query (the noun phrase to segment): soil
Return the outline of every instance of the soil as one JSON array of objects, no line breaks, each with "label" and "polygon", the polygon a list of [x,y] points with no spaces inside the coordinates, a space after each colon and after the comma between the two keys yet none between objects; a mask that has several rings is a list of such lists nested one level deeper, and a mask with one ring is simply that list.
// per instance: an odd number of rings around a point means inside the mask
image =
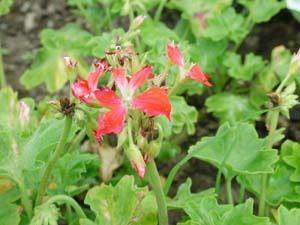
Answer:
[{"label": "soil", "polygon": [[[5,50],[4,61],[5,72],[8,83],[18,92],[20,97],[29,96],[40,99],[47,93],[43,85],[29,91],[24,88],[19,82],[19,78],[30,65],[32,61],[32,57],[40,46],[40,31],[45,28],[59,28],[68,22],[78,19],[71,13],[70,7],[66,6],[65,1],[57,0],[48,1],[46,0],[35,0],[29,1],[15,0],[10,14],[0,18],[0,38],[2,46]],[[256,26],[240,48],[240,54],[251,51],[257,54],[263,55],[267,60],[270,56],[271,50],[278,45],[284,45],[293,52],[296,52],[300,46],[300,25],[288,12],[284,10],[270,21]],[[192,191],[197,192],[214,186],[217,170],[209,164],[195,159],[192,159],[180,170],[175,178],[174,184],[170,192],[171,196],[175,196],[178,186],[182,183],[189,177],[193,180]],[[180,159],[184,157],[186,149],[204,136],[209,136],[214,135],[218,127],[218,122],[210,115],[208,115],[208,120],[200,121],[198,125],[196,134],[182,144],[184,151],[177,158],[172,161],[159,165],[162,174],[166,177],[171,169]],[[291,112],[291,123],[281,118],[281,123],[287,128],[286,133],[287,137],[295,141],[300,141],[300,108],[296,107]],[[171,224],[175,224],[184,213],[179,211],[170,212]],[[262,135],[266,133],[262,122],[258,122],[257,127]],[[200,108],[204,105],[199,103],[199,100],[190,99],[189,100]],[[221,201],[225,200],[224,195],[221,195]],[[239,189],[234,189],[235,193]],[[198,95],[193,98],[199,98]]]}]

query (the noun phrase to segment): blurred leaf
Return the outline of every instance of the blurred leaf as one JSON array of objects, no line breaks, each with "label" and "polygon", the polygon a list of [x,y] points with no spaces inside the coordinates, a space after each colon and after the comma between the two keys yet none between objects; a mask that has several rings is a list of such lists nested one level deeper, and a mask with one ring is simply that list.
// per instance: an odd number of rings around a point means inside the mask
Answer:
[{"label": "blurred leaf", "polygon": [[[110,186],[103,184],[101,186],[97,186],[89,190],[86,196],[85,201],[86,204],[90,205],[91,209],[96,215],[96,224],[110,225],[114,224],[125,225],[134,219],[137,224],[153,225],[157,224],[156,216],[157,211],[156,204],[154,196],[149,195],[147,188],[139,188],[134,185],[133,177],[128,176],[124,176],[118,183],[115,187]],[[91,222],[85,221],[81,224],[92,224]]]},{"label": "blurred leaf", "polygon": [[168,141],[164,141],[162,144],[159,154],[157,158],[159,159],[157,160],[171,160],[175,158],[181,151],[181,148],[177,145]]},{"label": "blurred leaf", "polygon": [[30,225],[58,225],[59,213],[59,211],[57,207],[53,204],[48,204],[46,203],[36,207],[35,206],[34,215],[30,223]]},{"label": "blurred leaf", "polygon": [[218,130],[216,136],[212,137],[206,137],[190,148],[188,152],[192,156],[210,163],[218,168],[222,168],[222,172],[226,176],[232,177],[239,174],[250,174],[269,173],[273,172],[272,165],[278,160],[277,151],[268,149],[267,151],[265,148],[265,140],[259,138],[254,127],[246,123],[239,123],[231,127],[228,123],[224,123]]},{"label": "blurred leaf", "polygon": [[300,219],[300,209],[298,208],[293,208],[289,210],[282,205],[279,207],[278,214],[278,225],[294,225],[299,223]]},{"label": "blurred leaf", "polygon": [[9,13],[10,9],[11,5],[12,7],[13,1],[11,0],[1,0],[0,3],[0,16],[2,16],[8,13]]},{"label": "blurred leaf", "polygon": [[186,81],[176,89],[176,94],[179,95],[180,95],[186,92],[189,96],[197,94],[199,95],[203,94],[203,93],[205,89],[204,85],[201,83],[191,79],[186,79]]},{"label": "blurred leaf", "polygon": [[283,152],[282,154],[284,154],[283,159],[284,162],[290,166],[294,168],[295,168],[294,173],[290,176],[290,180],[293,182],[300,182],[300,144],[298,143],[293,142],[289,140],[287,140],[282,144],[281,148]]},{"label": "blurred leaf", "polygon": [[203,198],[208,198],[212,197],[214,198],[215,194],[214,189],[209,189],[199,193],[192,193],[190,189],[191,189],[192,182],[190,178],[189,177],[186,181],[179,186],[176,196],[172,199],[167,202],[168,207],[175,208],[179,208],[186,209],[190,203],[194,202],[195,203],[200,203]]},{"label": "blurred leaf", "polygon": [[240,79],[246,81],[248,81],[252,79],[254,74],[258,72],[263,68],[264,64],[262,57],[258,56],[256,56],[252,53],[247,54],[245,58],[245,60],[243,64],[241,62],[241,56],[235,53],[231,52],[227,52],[227,54],[226,54],[223,62],[224,64],[228,69],[228,75],[236,79]]},{"label": "blurred leaf", "polygon": [[73,151],[75,152],[64,154],[57,162],[55,167],[53,171],[53,175],[57,184],[58,193],[61,194],[66,192],[66,188],[69,186],[76,184],[83,176],[87,171],[87,166],[92,163],[99,160],[96,154],[89,154],[81,153],[77,151]]},{"label": "blurred leaf", "polygon": [[253,21],[257,23],[266,22],[268,21],[282,9],[286,6],[284,1],[272,0],[267,0],[269,1],[263,0],[238,0],[239,3],[243,5],[249,9],[250,16]]},{"label": "blurred leaf", "polygon": [[220,13],[213,17],[207,19],[207,24],[208,24],[204,32],[204,36],[210,38],[215,41],[219,41],[223,39],[227,38],[237,43],[241,42],[246,36],[249,32],[244,24],[245,23],[244,18],[242,15],[236,13],[234,8],[232,7],[228,7]]},{"label": "blurred leaf", "polygon": [[189,106],[186,102],[183,97],[179,96],[171,96],[170,99],[172,107],[172,115],[171,113],[172,120],[171,118],[172,124],[172,128],[173,132],[177,134],[182,132],[183,128],[185,127],[187,131],[188,134],[191,135],[195,133],[195,123],[197,122],[198,114],[197,109],[193,106]]},{"label": "blurred leaf", "polygon": [[174,40],[177,42],[179,41],[179,37],[170,29],[164,24],[159,22],[155,23],[149,18],[145,20],[141,26],[141,31],[140,36],[143,42],[147,45],[151,47],[156,45],[161,42],[167,43],[168,40]]},{"label": "blurred leaf", "polygon": [[219,63],[219,58],[224,54],[226,49],[229,43],[225,40],[217,41],[213,41],[210,39],[201,37],[196,39],[196,43],[192,45],[191,45],[189,53],[192,60],[200,64],[201,68],[205,69],[206,73],[215,72],[216,68],[216,67]]},{"label": "blurred leaf", "polygon": [[260,113],[251,105],[249,100],[247,97],[226,92],[213,95],[207,98],[205,103],[208,112],[212,112],[214,116],[218,118],[222,123],[227,122],[233,124],[239,121],[253,121],[258,117]]},{"label": "blurred leaf", "polygon": [[64,65],[63,57],[67,56],[71,57],[73,61],[78,61],[79,63],[76,71],[80,73],[86,73],[85,64],[82,59],[83,56],[90,55],[91,49],[86,46],[91,37],[89,33],[80,29],[78,25],[74,24],[69,24],[58,31],[47,29],[43,30],[42,36],[42,40],[43,47],[39,49],[35,60],[30,69],[26,70],[22,76],[20,82],[28,89],[32,88],[44,82],[45,82],[48,91],[53,92],[60,90],[69,79],[73,80],[75,75],[74,71],[70,72],[68,67]]},{"label": "blurred leaf", "polygon": [[14,205],[16,204],[10,204],[6,203],[0,207],[0,225],[18,225],[20,222],[20,218],[19,214],[20,210],[20,206]]},{"label": "blurred leaf", "polygon": [[[292,56],[289,50],[284,47],[285,46],[279,45],[281,46],[277,46],[272,50],[271,59],[271,69],[279,76],[282,81],[287,74],[289,69],[289,66]],[[298,80],[299,82],[299,79]]]}]

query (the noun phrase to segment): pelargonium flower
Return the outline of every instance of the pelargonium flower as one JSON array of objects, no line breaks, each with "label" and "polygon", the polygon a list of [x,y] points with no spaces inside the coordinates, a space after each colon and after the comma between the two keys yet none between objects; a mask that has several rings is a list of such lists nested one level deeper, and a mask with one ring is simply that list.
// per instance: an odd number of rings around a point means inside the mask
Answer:
[{"label": "pelargonium flower", "polygon": [[89,105],[95,105],[99,104],[94,94],[95,91],[98,90],[97,86],[100,75],[106,71],[108,64],[105,60],[101,60],[95,64],[96,68],[96,70],[90,73],[87,80],[85,79],[79,78],[78,77],[77,82],[73,83],[71,87],[72,93],[75,97],[79,99]]},{"label": "pelargonium flower", "polygon": [[[191,68],[186,76],[201,83],[202,83],[207,86],[211,87],[213,85],[207,80],[211,77],[210,76],[204,73],[200,68],[198,64],[193,64]],[[167,45],[167,55],[170,61],[179,66],[183,68],[184,66],[184,60],[181,52],[178,45],[176,46],[174,46],[169,43]]]},{"label": "pelargonium flower", "polygon": [[124,68],[116,69],[112,69],[113,77],[116,85],[120,90],[122,97],[118,96],[113,90],[107,87],[102,90],[95,91],[95,95],[101,105],[111,108],[111,111],[102,114],[98,119],[99,126],[96,132],[96,138],[100,140],[104,134],[114,133],[119,134],[123,129],[127,113],[129,108],[132,107],[137,109],[152,116],[163,115],[170,119],[171,107],[168,97],[167,91],[161,88],[153,87],[134,97],[136,91],[146,80],[151,74],[152,66],[146,66],[133,75],[129,81],[126,77]]}]

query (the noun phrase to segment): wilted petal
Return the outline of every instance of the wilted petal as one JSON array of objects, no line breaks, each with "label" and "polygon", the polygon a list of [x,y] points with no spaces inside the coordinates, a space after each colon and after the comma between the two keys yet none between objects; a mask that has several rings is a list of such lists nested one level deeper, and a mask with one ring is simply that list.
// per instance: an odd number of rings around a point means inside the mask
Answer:
[{"label": "wilted petal", "polygon": [[207,80],[211,77],[210,76],[204,73],[200,68],[198,64],[194,64],[190,70],[188,76],[189,78],[190,76],[190,78],[202,83],[207,86],[211,87],[213,85]]},{"label": "wilted petal", "polygon": [[184,60],[181,52],[178,45],[176,46],[174,46],[169,43],[167,45],[167,55],[170,61],[182,67],[184,66]]},{"label": "wilted petal", "polygon": [[102,106],[109,107],[113,108],[118,107],[122,105],[122,100],[114,91],[107,87],[102,90],[96,90],[94,93],[96,97]]},{"label": "wilted petal", "polygon": [[136,73],[134,74],[130,80],[129,84],[129,88],[132,94],[133,93],[134,93],[145,81],[148,77],[151,77],[152,66],[147,65],[144,67]]},{"label": "wilted petal", "polygon": [[112,68],[111,71],[113,74],[113,78],[117,87],[122,91],[120,92],[124,92],[128,84],[127,77],[126,79],[125,73],[125,69],[121,68]]},{"label": "wilted petal", "polygon": [[119,107],[110,111],[99,116],[98,121],[98,128],[95,134],[97,140],[101,140],[103,135],[106,134],[114,133],[115,134],[119,134],[122,130],[123,129],[127,111],[127,108],[123,107]]},{"label": "wilted petal", "polygon": [[169,101],[167,91],[163,89],[159,88],[152,88],[144,92],[132,100],[132,105],[139,110],[154,116],[160,115],[164,115],[169,119],[170,119],[171,107],[171,105]]}]

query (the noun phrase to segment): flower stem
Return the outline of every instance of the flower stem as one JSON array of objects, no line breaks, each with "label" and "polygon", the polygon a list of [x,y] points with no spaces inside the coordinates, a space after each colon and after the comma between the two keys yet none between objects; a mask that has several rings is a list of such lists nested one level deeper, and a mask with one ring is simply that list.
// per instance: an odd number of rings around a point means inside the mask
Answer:
[{"label": "flower stem", "polygon": [[[259,216],[263,216],[265,215],[266,203],[267,184],[268,182],[268,174],[262,174],[261,181],[261,193],[259,201],[259,207],[258,214]],[[279,110],[274,110],[276,111],[270,111],[270,117],[269,132],[267,140],[267,149],[271,149],[273,145],[273,141],[274,133],[276,130],[276,129],[278,122],[279,114]]]},{"label": "flower stem", "polygon": [[75,211],[80,218],[86,218],[86,216],[82,209],[81,208],[76,201],[72,198],[66,195],[57,195],[52,197],[45,203],[47,204],[51,204],[57,202],[63,202],[67,204],[68,205],[72,206]]},{"label": "flower stem", "polygon": [[231,181],[233,179],[229,178],[230,179],[226,178],[226,192],[227,200],[229,204],[233,204],[233,198],[232,194]]},{"label": "flower stem", "polygon": [[155,23],[157,23],[160,19],[162,11],[166,3],[166,0],[161,0],[159,5],[155,13],[154,20]]},{"label": "flower stem", "polygon": [[222,172],[221,168],[219,168],[216,179],[215,192],[218,197],[219,195],[221,183],[221,180]]},{"label": "flower stem", "polygon": [[192,155],[189,154],[187,155],[173,167],[168,176],[164,187],[164,192],[167,196],[168,193],[175,176],[179,170],[186,162],[192,158]]},{"label": "flower stem", "polygon": [[18,181],[18,185],[21,193],[21,199],[24,206],[26,212],[30,220],[32,217],[32,208],[30,204],[30,199],[29,201],[28,195],[26,189],[25,185],[24,187],[24,182],[23,181],[19,182]]},{"label": "flower stem", "polygon": [[244,202],[245,196],[245,187],[242,185],[240,188],[239,203],[240,204]]},{"label": "flower stem", "polygon": [[44,195],[50,176],[56,162],[59,158],[62,152],[67,141],[68,136],[71,128],[72,122],[72,117],[66,116],[65,121],[65,123],[63,133],[61,137],[53,155],[48,164],[39,187],[37,196],[36,201],[36,205],[40,205],[42,203],[42,199]]},{"label": "flower stem", "polygon": [[73,140],[71,144],[66,152],[69,153],[71,153],[80,142],[82,141],[86,134],[86,130],[84,129],[80,131]]},{"label": "flower stem", "polygon": [[168,215],[167,206],[166,204],[165,197],[160,179],[154,159],[147,164],[147,172],[149,173],[150,177],[150,183],[154,191],[156,198],[158,209],[159,221],[159,225],[168,225]]}]

